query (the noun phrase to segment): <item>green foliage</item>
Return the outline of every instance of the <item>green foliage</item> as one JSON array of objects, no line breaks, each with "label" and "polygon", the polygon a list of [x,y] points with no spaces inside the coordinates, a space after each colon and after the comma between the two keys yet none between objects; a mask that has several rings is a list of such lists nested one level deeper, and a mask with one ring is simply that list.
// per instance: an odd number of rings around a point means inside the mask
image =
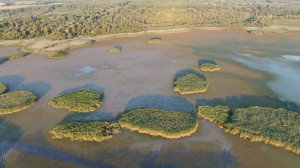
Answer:
[{"label": "green foliage", "polygon": [[297,112],[288,111],[282,108],[278,109],[269,108],[265,107],[258,107],[258,106],[246,108],[242,108],[236,109],[231,112],[232,113],[228,112],[228,107],[221,106],[211,107],[203,106],[205,107],[200,106],[198,109],[198,116],[213,122],[217,124],[227,132],[229,132],[233,134],[237,134],[241,137],[249,139],[252,141],[258,141],[270,144],[281,147],[299,154],[300,152],[300,138],[299,134],[300,122],[300,116]]},{"label": "green foliage", "polygon": [[49,55],[49,58],[54,59],[58,59],[66,57],[68,55],[64,52],[57,52],[57,53]]},{"label": "green foliage", "polygon": [[99,93],[91,91],[92,90],[86,89],[81,89],[75,92],[62,95],[56,97],[51,100],[48,104],[56,108],[62,109],[66,109],[70,111],[79,112],[92,112],[96,110],[100,107],[102,106],[101,97],[101,95]]},{"label": "green foliage", "polygon": [[198,93],[207,91],[207,89],[209,85],[209,83],[201,78],[194,74],[188,74],[188,75],[180,77],[174,83],[174,91],[178,91],[181,94],[187,94]]},{"label": "green foliage", "polygon": [[159,110],[157,109],[135,109],[126,114],[123,115],[119,122],[122,127],[127,128],[131,130],[135,130],[141,133],[144,133],[156,136],[161,136],[167,138],[178,138],[190,135],[195,132],[198,126],[197,120],[190,115],[190,114],[179,112]]},{"label": "green foliage", "polygon": [[12,56],[11,56],[6,59],[10,60],[13,60],[22,58],[30,54],[28,53],[22,53]]},{"label": "green foliage", "polygon": [[7,88],[5,85],[0,83],[0,94],[2,94],[6,92]]},{"label": "green foliage", "polygon": [[35,104],[36,98],[36,97],[33,93],[26,91],[15,91],[17,92],[13,92],[5,93],[0,95],[0,115],[12,113],[20,111],[25,109],[29,107],[34,104]]},{"label": "green foliage", "polygon": [[152,44],[161,43],[161,38],[150,38],[148,41],[149,44]]},{"label": "green foliage", "polygon": [[58,139],[69,138],[73,141],[78,141],[76,140],[85,141],[92,141],[101,142],[104,140],[112,138],[113,135],[119,133],[121,130],[119,125],[117,124],[111,124],[107,122],[95,121],[89,121],[87,122],[74,122],[61,124],[54,127],[50,132],[50,133],[54,139]]},{"label": "green foliage", "polygon": [[220,70],[222,68],[218,65],[209,63],[205,63],[201,65],[200,68],[201,71],[208,71],[212,72]]},{"label": "green foliage", "polygon": [[121,51],[121,49],[116,47],[111,49],[107,52],[114,53],[120,53]]}]

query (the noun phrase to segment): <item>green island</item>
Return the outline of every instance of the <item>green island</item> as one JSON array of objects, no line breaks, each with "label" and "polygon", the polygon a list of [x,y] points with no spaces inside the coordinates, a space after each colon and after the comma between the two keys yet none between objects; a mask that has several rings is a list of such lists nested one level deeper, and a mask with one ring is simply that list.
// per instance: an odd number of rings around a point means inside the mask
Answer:
[{"label": "green island", "polygon": [[58,59],[63,58],[67,56],[67,53],[63,52],[56,52],[58,53],[51,54],[48,56],[49,58],[54,59]]},{"label": "green island", "polygon": [[18,112],[26,109],[35,104],[36,100],[37,97],[32,93],[27,91],[17,91],[15,92],[11,92],[5,93],[0,95],[0,115],[8,114]]},{"label": "green island", "polygon": [[0,94],[2,94],[6,92],[7,88],[4,84],[0,83]]},{"label": "green island", "polygon": [[286,149],[295,153],[300,154],[299,132],[300,124],[300,116],[298,113],[286,110],[282,108],[276,109],[265,107],[261,107],[257,106],[246,108],[230,109],[226,106],[218,106],[214,107],[204,106],[198,106],[198,116],[216,124],[227,132],[238,135],[243,138],[248,139],[253,142],[262,142]]},{"label": "green island", "polygon": [[151,109],[136,109],[129,112],[123,115],[119,122],[122,128],[126,128],[141,133],[147,134],[155,136],[161,136],[167,138],[173,139],[178,138],[189,136],[196,131],[198,127],[198,123],[195,118],[193,118],[190,114],[186,113],[172,111],[168,111],[155,109]]},{"label": "green island", "polygon": [[119,133],[121,130],[119,124],[111,124],[107,122],[95,121],[89,121],[87,122],[73,122],[61,124],[54,127],[49,133],[52,134],[52,138],[57,139],[70,138],[71,141],[92,141],[101,142],[108,139],[112,138],[113,135]]},{"label": "green island", "polygon": [[30,54],[28,53],[21,53],[13,56],[9,56],[7,59],[9,60],[13,60],[22,58]]},{"label": "green island", "polygon": [[78,112],[83,113],[88,112],[92,112],[96,110],[102,106],[101,97],[99,93],[92,91],[88,89],[81,89],[71,93],[60,95],[52,99],[48,104],[55,108],[62,109],[66,109],[70,111]]},{"label": "green island", "polygon": [[215,64],[207,63],[205,63],[201,65],[200,68],[201,71],[205,71],[212,72],[220,70],[221,68],[219,65]]},{"label": "green island", "polygon": [[161,43],[161,38],[150,38],[148,41],[149,44],[154,44]]},{"label": "green island", "polygon": [[121,51],[121,49],[117,47],[115,47],[113,48],[108,50],[109,53],[120,53]]},{"label": "green island", "polygon": [[209,84],[208,82],[194,74],[188,74],[188,75],[180,77],[174,82],[174,88],[173,90],[180,93],[181,94],[189,94],[205,92],[207,91]]}]

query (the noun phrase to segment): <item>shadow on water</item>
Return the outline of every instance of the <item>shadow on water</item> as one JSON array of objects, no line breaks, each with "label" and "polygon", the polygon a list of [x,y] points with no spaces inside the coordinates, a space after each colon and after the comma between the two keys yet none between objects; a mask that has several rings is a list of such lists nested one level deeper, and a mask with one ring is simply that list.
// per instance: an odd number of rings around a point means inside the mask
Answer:
[{"label": "shadow on water", "polygon": [[62,120],[59,124],[61,124],[71,122],[77,122],[75,121],[82,122],[93,121],[95,120],[100,121],[104,121],[111,122],[113,119],[113,114],[108,112],[93,112],[89,113],[74,113],[69,115]]},{"label": "shadow on water", "polygon": [[118,46],[113,47],[116,48],[120,50],[121,52],[123,50],[123,46],[122,45],[118,45]]},{"label": "shadow on water", "polygon": [[221,166],[222,168],[226,168],[230,165],[234,165],[235,163],[236,158],[235,157],[231,155],[230,151],[224,150],[220,153],[219,157],[221,161]]},{"label": "shadow on water", "polygon": [[201,66],[203,64],[207,63],[217,65],[217,63],[213,60],[206,59],[202,59],[198,61],[198,65]]},{"label": "shadow on water", "polygon": [[130,100],[126,107],[124,111],[127,112],[131,111],[131,110],[143,108],[148,108],[159,109],[169,111],[174,111],[188,113],[194,112],[194,108],[193,104],[188,101],[187,99],[179,97],[166,96],[158,95],[142,95]]},{"label": "shadow on water", "polygon": [[174,76],[174,82],[177,81],[178,78],[184,76],[191,74],[193,74],[199,77],[199,78],[203,78],[201,79],[206,80],[205,76],[202,74],[192,69],[184,69],[186,70],[178,71]]},{"label": "shadow on water", "polygon": [[5,167],[6,159],[7,159],[6,155],[9,150],[13,147],[23,133],[19,127],[5,120],[5,118],[1,117],[0,118],[0,168],[4,168]]},{"label": "shadow on water", "polygon": [[1,83],[7,86],[8,90],[7,90],[8,92],[19,91],[27,91],[31,92],[36,95],[38,100],[47,94],[51,89],[51,85],[49,83],[41,82],[43,81],[33,82],[23,84],[25,80],[24,77],[20,76],[8,76],[6,77],[0,77],[0,83]]},{"label": "shadow on water", "polygon": [[196,100],[196,105],[198,106],[202,105],[215,106],[219,105],[228,106],[233,109],[238,108],[247,108],[253,106],[269,107],[274,108],[282,108],[293,111],[300,112],[299,106],[296,104],[292,102],[287,101],[283,101],[277,98],[274,98],[266,96],[246,95],[241,95],[237,96],[228,96],[224,99],[214,98],[216,99],[204,99],[206,98]]}]

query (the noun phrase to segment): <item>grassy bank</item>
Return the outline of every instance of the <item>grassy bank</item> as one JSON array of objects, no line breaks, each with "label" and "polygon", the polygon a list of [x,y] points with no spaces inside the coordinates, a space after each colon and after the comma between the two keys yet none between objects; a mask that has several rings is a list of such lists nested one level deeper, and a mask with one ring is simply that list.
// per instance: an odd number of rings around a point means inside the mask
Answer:
[{"label": "grassy bank", "polygon": [[68,138],[72,141],[78,141],[76,140],[83,141],[92,141],[101,142],[107,139],[111,139],[113,135],[118,133],[122,130],[120,130],[120,126],[117,124],[111,124],[107,122],[95,121],[89,121],[87,122],[74,122],[61,124],[54,127],[49,133],[52,134],[53,139],[59,139]]},{"label": "grassy bank", "polygon": [[5,93],[0,95],[0,115],[13,113],[21,111],[28,108],[33,105],[34,105],[36,100],[36,96],[32,93],[27,91],[15,91],[17,92],[13,92]]},{"label": "grassy bank", "polygon": [[5,85],[0,83],[0,94],[2,94],[6,92],[7,88]]},{"label": "grassy bank", "polygon": [[188,74],[188,75],[180,77],[174,82],[174,91],[176,91],[180,93],[181,94],[189,94],[205,92],[207,91],[209,84],[209,83],[201,78],[194,74]]},{"label": "grassy bank", "polygon": [[56,97],[51,100],[48,104],[55,108],[62,109],[66,109],[70,111],[79,112],[83,112],[81,113],[88,112],[92,112],[96,110],[100,107],[102,106],[101,97],[101,95],[99,93],[91,91],[92,90],[86,89],[81,89],[75,92],[61,95]]},{"label": "grassy bank", "polygon": [[242,108],[231,110],[225,106],[207,107],[209,106],[198,106],[198,116],[205,119],[218,125],[222,128],[227,132],[238,135],[243,138],[248,139],[253,142],[262,142],[286,149],[295,153],[300,154],[300,138],[299,134],[300,122],[300,116],[298,113],[290,111],[280,108],[281,109],[276,109],[264,107],[258,107],[258,106],[246,108]]},{"label": "grassy bank", "polygon": [[188,136],[192,134],[197,130],[198,126],[197,120],[189,114],[180,112],[168,111],[153,109],[135,109],[126,114],[123,115],[119,122],[121,127],[129,129],[133,131],[139,131],[137,132],[157,136],[161,136],[167,138],[173,139]]},{"label": "grassy bank", "polygon": [[6,59],[8,60],[13,60],[22,58],[30,54],[28,53],[21,53],[16,55],[10,56]]}]

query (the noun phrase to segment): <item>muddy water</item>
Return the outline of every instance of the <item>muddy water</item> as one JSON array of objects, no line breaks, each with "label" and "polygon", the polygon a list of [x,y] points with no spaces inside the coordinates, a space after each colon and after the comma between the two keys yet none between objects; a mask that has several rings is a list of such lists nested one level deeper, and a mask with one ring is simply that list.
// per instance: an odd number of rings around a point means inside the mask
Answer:
[{"label": "muddy water", "polygon": [[[177,111],[189,112],[194,109],[196,105],[206,104],[211,105],[221,104],[233,107],[246,107],[255,105],[277,107],[282,107],[298,111],[299,99],[299,63],[297,59],[300,54],[299,47],[300,35],[296,32],[290,35],[280,35],[268,34],[261,36],[254,36],[238,31],[201,31],[176,34],[161,35],[162,44],[147,44],[147,40],[153,36],[148,36],[132,38],[121,38],[99,42],[89,47],[73,50],[65,59],[50,60],[44,55],[30,55],[18,60],[8,61],[0,65],[0,83],[6,84],[10,91],[19,90],[28,90],[34,92],[39,98],[38,104],[22,112],[1,117],[1,131],[4,135],[0,140],[1,154],[4,158],[6,167],[29,167],[32,163],[46,165],[49,160],[49,165],[60,167],[84,166],[89,167],[181,167],[185,165],[189,167],[224,167],[228,166],[239,167],[297,167],[300,160],[299,156],[262,143],[253,143],[225,133],[214,125],[205,121],[199,120],[199,130],[190,137],[174,140],[168,140],[128,131],[124,131],[110,140],[101,143],[73,142],[66,140],[53,140],[48,133],[54,126],[62,121],[110,119],[128,110],[136,108],[154,108]],[[73,91],[80,88],[89,88],[104,95],[104,106],[94,113],[82,115],[76,114],[63,110],[54,109],[47,105],[48,101],[59,94]],[[207,72],[202,73],[210,83],[209,90],[205,93],[181,96],[172,91],[174,75],[185,73],[186,69],[198,70],[198,61],[205,59],[213,60],[222,66],[221,71],[211,73]],[[18,54],[18,48],[0,48],[1,57]],[[106,51],[115,46],[123,46],[122,52],[113,54]]]}]

